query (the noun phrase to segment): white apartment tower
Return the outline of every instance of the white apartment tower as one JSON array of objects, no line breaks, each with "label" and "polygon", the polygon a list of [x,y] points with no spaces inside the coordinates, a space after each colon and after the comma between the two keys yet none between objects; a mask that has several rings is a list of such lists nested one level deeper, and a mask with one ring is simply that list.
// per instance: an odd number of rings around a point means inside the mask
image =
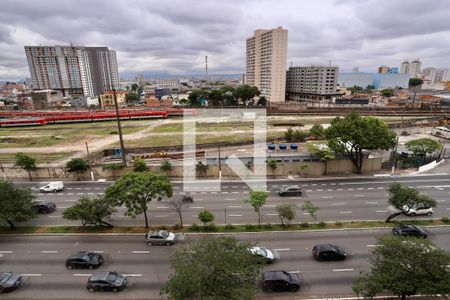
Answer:
[{"label": "white apartment tower", "polygon": [[261,91],[261,96],[265,96],[268,101],[275,102],[283,102],[285,99],[286,77],[287,49],[287,45],[288,31],[279,27],[275,29],[267,30],[258,29],[254,33],[254,35],[246,40],[246,67],[245,78],[246,84],[257,87]]},{"label": "white apartment tower", "polygon": [[409,69],[409,73],[413,78],[417,78],[420,72],[421,67],[421,63],[420,60],[415,60],[411,62]]},{"label": "white apartment tower", "polygon": [[79,96],[96,96],[107,90],[118,87],[118,71],[115,51],[110,50],[106,47],[90,47],[74,46],[25,46],[25,51],[31,76],[33,89],[47,89],[60,90],[64,95]]},{"label": "white apartment tower", "polygon": [[410,65],[409,61],[405,61],[401,63],[400,68],[400,72],[398,72],[404,74],[409,73],[409,69]]}]

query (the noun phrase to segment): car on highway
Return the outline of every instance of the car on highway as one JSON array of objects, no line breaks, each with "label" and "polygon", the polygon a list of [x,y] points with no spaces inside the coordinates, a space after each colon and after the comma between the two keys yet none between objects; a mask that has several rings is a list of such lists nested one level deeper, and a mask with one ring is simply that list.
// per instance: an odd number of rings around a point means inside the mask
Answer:
[{"label": "car on highway", "polygon": [[296,272],[280,271],[268,271],[263,273],[262,278],[262,287],[265,292],[278,291],[291,291],[293,292],[298,291],[301,285],[301,279],[300,274]]},{"label": "car on highway", "polygon": [[59,192],[64,190],[64,185],[62,181],[53,181],[55,182],[50,182],[46,185],[42,187],[40,187],[40,192],[44,193],[47,192]]},{"label": "car on highway", "polygon": [[431,206],[420,203],[408,209],[407,205],[403,207],[404,211],[408,211],[405,214],[409,216],[423,215],[430,216],[433,214],[433,209]]},{"label": "car on highway", "polygon": [[56,205],[54,202],[44,201],[38,201],[33,204],[33,208],[40,214],[47,214],[55,211],[56,207]]},{"label": "car on highway", "polygon": [[151,246],[152,245],[173,245],[177,240],[177,235],[171,232],[164,230],[160,230],[156,231],[151,231],[146,234],[146,241],[147,245]]},{"label": "car on highway", "polygon": [[331,244],[318,244],[313,247],[312,251],[313,257],[317,260],[329,261],[334,260],[344,260],[348,257],[346,252],[342,247]]},{"label": "car on highway", "polygon": [[122,290],[126,287],[128,282],[126,276],[120,273],[114,271],[114,272],[108,271],[110,272],[99,272],[94,274],[89,277],[87,284],[87,290],[91,292],[98,291],[110,291],[117,292]]},{"label": "car on highway", "polygon": [[81,268],[85,268],[92,269],[100,267],[103,264],[104,260],[103,256],[100,254],[88,251],[77,251],[73,253],[66,259],[65,265],[67,269]]},{"label": "car on highway", "polygon": [[0,272],[0,292],[10,292],[14,290],[18,287],[19,287],[22,281],[22,279],[21,275],[11,272]]},{"label": "car on highway", "polygon": [[278,192],[279,196],[302,196],[302,189],[297,185],[283,185]]},{"label": "car on highway", "polygon": [[254,246],[248,249],[254,255],[263,259],[265,263],[272,263],[276,260],[280,260],[280,256],[278,252],[274,250],[271,250],[261,246]]},{"label": "car on highway", "polygon": [[424,228],[410,224],[399,224],[395,226],[394,226],[392,231],[394,235],[408,236],[417,237],[427,238],[428,234],[428,233]]}]

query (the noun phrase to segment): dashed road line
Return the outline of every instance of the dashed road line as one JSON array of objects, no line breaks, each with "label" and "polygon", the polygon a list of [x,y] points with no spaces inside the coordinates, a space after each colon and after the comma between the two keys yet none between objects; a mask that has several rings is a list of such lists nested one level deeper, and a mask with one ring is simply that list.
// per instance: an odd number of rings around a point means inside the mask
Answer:
[{"label": "dashed road line", "polygon": [[376,247],[380,245],[374,244],[369,244],[365,246],[371,248],[372,247]]},{"label": "dashed road line", "polygon": [[279,214],[277,213],[269,213],[265,215],[269,216],[279,216]]},{"label": "dashed road line", "polygon": [[147,254],[151,252],[148,250],[135,250],[131,252],[134,254]]},{"label": "dashed road line", "polygon": [[2,250],[4,251],[0,251],[0,254],[12,254],[13,252],[14,251]]},{"label": "dashed road line", "polygon": [[345,205],[348,203],[344,202],[339,202],[341,203],[333,203],[330,205],[335,206]]},{"label": "dashed road line", "polygon": [[350,269],[333,269],[333,272],[350,272],[355,270],[352,268],[348,268]]},{"label": "dashed road line", "polygon": [[155,215],[155,217],[160,218],[168,217],[168,215]]},{"label": "dashed road line", "polygon": [[230,214],[227,216],[232,217],[242,217],[242,215],[240,214]]},{"label": "dashed road line", "polygon": [[330,199],[335,197],[333,196],[323,196],[320,198],[325,199]]},{"label": "dashed road line", "polygon": [[227,206],[227,208],[242,208],[242,206],[236,205],[229,205],[231,206]]},{"label": "dashed road line", "polygon": [[22,273],[19,275],[27,277],[39,277],[43,275],[39,273]]},{"label": "dashed road line", "polygon": [[364,197],[366,196],[361,194],[358,194],[354,195],[354,197]]},{"label": "dashed road line", "polygon": [[227,198],[223,200],[227,201],[235,201],[238,199],[230,198]]},{"label": "dashed road line", "polygon": [[88,273],[90,274],[86,273],[77,273],[73,274],[73,276],[80,277],[85,277],[92,276],[92,274]]},{"label": "dashed road line", "polygon": [[380,202],[374,201],[367,201],[369,202],[365,202],[365,204],[377,204]]},{"label": "dashed road line", "polygon": [[352,211],[341,211],[343,212],[338,212],[341,214],[352,214]]},{"label": "dashed road line", "polygon": [[386,210],[378,210],[375,212],[380,213],[386,213],[390,211]]},{"label": "dashed road line", "polygon": [[204,209],[204,207],[202,206],[192,206],[189,208],[196,209]]},{"label": "dashed road line", "polygon": [[40,253],[47,254],[55,254],[59,252],[60,251],[54,250],[44,250],[39,252],[42,252]]},{"label": "dashed road line", "polygon": [[272,250],[279,251],[291,251],[291,248],[277,248],[275,249]]}]

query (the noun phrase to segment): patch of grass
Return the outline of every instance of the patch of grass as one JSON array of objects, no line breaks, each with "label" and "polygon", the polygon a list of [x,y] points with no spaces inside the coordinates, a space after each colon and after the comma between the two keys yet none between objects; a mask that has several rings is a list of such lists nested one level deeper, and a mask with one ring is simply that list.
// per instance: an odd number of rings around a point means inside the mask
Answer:
[{"label": "patch of grass", "polygon": [[[30,155],[36,158],[38,164],[46,163],[50,163],[54,161],[59,160],[65,157],[72,155],[74,152],[60,152],[56,153],[24,153]],[[15,153],[0,153],[0,160],[4,163],[15,163]]]}]

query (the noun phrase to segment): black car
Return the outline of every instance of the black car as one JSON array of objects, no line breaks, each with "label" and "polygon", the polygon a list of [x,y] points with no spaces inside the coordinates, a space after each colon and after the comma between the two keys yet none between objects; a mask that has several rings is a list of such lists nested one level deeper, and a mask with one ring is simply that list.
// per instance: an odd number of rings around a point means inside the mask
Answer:
[{"label": "black car", "polygon": [[66,260],[65,264],[67,269],[80,268],[88,268],[90,269],[97,268],[103,264],[104,260],[102,255],[97,253],[86,251],[78,251],[71,254]]},{"label": "black car", "polygon": [[117,292],[124,289],[127,285],[127,278],[123,274],[116,272],[100,272],[94,274],[88,279],[87,286],[88,291],[92,292],[95,291],[112,291]]},{"label": "black car", "polygon": [[263,273],[262,280],[263,290],[267,292],[272,291],[298,291],[301,285],[301,279],[299,273],[293,273],[285,271],[268,271]]},{"label": "black car", "polygon": [[393,229],[393,235],[409,236],[427,238],[428,234],[428,233],[424,228],[420,227],[410,224],[398,224],[400,225],[396,225]]},{"label": "black car", "polygon": [[278,193],[280,197],[281,196],[302,196],[302,189],[297,185],[283,185]]},{"label": "black car", "polygon": [[22,278],[19,274],[17,274],[10,272],[0,272],[0,292],[10,292],[14,290],[21,284]]},{"label": "black car", "polygon": [[56,207],[56,204],[52,202],[42,201],[37,201],[33,206],[39,214],[47,214],[52,212],[55,211]]},{"label": "black car", "polygon": [[347,254],[343,248],[335,245],[329,244],[318,244],[313,247],[312,252],[313,255],[315,259],[320,260],[345,260],[347,256]]}]

